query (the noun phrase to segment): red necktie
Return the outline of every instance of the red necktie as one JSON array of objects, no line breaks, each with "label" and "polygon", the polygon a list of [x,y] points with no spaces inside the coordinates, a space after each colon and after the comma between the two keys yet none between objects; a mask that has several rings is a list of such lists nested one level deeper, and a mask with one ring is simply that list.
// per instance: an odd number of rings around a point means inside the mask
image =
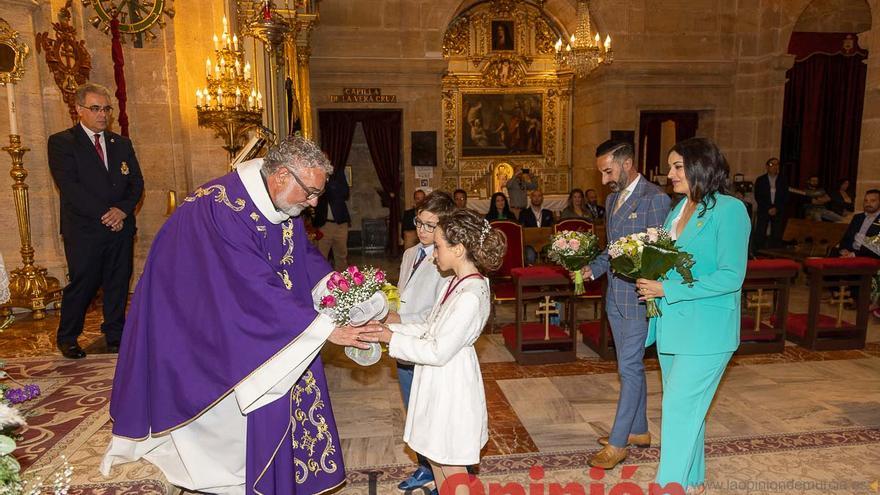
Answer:
[{"label": "red necktie", "polygon": [[95,139],[95,148],[97,153],[106,169],[106,163],[103,149],[100,142],[101,134],[99,133],[94,135]]}]

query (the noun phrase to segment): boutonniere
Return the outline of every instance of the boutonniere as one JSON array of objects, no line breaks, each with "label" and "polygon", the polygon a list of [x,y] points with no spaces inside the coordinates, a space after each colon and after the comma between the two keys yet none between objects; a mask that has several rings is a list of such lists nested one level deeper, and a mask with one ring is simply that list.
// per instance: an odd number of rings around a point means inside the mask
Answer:
[{"label": "boutonniere", "polygon": [[130,171],[128,166],[126,162],[124,160],[122,163],[121,161],[120,171],[122,175],[129,175]]},{"label": "boutonniere", "polygon": [[630,214],[628,218],[631,219],[637,219],[638,216],[636,212],[634,212]]}]

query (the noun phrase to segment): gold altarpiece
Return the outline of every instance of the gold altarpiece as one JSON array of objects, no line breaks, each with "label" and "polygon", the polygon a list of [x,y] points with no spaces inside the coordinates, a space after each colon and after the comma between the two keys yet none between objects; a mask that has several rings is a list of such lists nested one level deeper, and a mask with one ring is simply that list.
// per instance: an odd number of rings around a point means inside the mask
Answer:
[{"label": "gold altarpiece", "polygon": [[513,0],[496,0],[478,4],[458,15],[448,26],[443,40],[443,55],[448,61],[448,70],[442,81],[442,113],[443,125],[441,155],[443,190],[453,190],[460,187],[473,196],[484,198],[501,189],[503,180],[512,169],[528,168],[546,194],[568,194],[571,181],[570,131],[573,73],[556,71],[554,43],[565,34],[537,5]]}]

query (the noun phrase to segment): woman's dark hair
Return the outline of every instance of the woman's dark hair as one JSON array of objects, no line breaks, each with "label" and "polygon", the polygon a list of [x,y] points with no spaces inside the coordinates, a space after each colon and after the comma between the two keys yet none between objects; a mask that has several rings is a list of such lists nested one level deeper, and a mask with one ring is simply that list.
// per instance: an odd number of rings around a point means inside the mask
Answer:
[{"label": "woman's dark hair", "polygon": [[[498,219],[501,214],[503,214],[505,219],[510,219],[514,220],[512,211],[510,209],[508,199],[505,194],[501,192],[498,192],[493,194],[490,201],[488,213],[486,214],[485,218],[490,221]],[[502,197],[504,200],[504,209],[499,213],[495,202],[497,197]]]},{"label": "woman's dark hair", "polygon": [[579,188],[575,188],[570,191],[567,202],[567,206],[570,208],[573,208],[573,198],[576,193],[579,193],[584,201],[585,202],[586,202],[586,198],[585,194],[583,190]]},{"label": "woman's dark hair", "polygon": [[468,258],[473,262],[478,270],[484,275],[496,270],[501,266],[507,248],[506,239],[500,231],[490,227],[489,222],[470,209],[458,209],[452,213],[440,219],[440,225],[443,238],[452,246],[460,244],[466,249]]},{"label": "woman's dark hair", "polygon": [[685,175],[689,185],[691,199],[702,206],[698,216],[702,217],[707,210],[714,208],[717,194],[728,195],[730,170],[727,160],[714,142],[706,138],[699,138],[695,137],[678,142],[672,148],[669,153],[675,152],[683,157]]}]

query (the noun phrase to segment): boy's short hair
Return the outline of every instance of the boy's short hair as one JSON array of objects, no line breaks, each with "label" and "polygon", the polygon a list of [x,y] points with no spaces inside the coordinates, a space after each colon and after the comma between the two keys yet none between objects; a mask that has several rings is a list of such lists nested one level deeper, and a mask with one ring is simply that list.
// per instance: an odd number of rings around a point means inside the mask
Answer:
[{"label": "boy's short hair", "polygon": [[424,211],[434,214],[441,218],[453,212],[456,208],[453,198],[447,193],[443,191],[433,191],[427,196],[422,204],[418,209],[416,213],[418,214]]}]

